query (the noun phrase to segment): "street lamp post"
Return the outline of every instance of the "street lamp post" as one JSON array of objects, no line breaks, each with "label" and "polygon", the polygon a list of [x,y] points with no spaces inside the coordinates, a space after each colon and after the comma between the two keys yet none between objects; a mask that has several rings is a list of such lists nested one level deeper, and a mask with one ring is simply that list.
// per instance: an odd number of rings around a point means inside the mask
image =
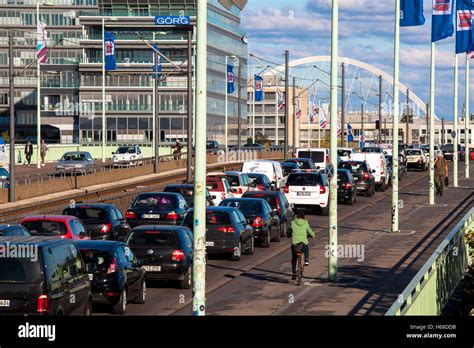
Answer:
[{"label": "street lamp post", "polygon": [[13,47],[14,45],[14,35],[11,30],[8,35],[9,35],[9,101],[10,113],[9,126],[9,138],[10,147],[9,168],[10,173],[9,188],[9,202],[15,202],[15,108],[14,85],[14,61],[13,63],[14,51]]}]

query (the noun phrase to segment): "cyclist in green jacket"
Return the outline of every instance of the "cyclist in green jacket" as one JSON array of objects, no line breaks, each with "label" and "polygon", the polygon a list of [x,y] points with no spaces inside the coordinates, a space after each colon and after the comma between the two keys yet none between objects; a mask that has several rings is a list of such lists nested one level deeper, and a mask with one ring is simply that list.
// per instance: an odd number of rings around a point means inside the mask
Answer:
[{"label": "cyclist in green jacket", "polygon": [[296,279],[296,266],[297,260],[296,245],[300,243],[304,243],[305,265],[309,265],[309,247],[308,236],[314,238],[315,234],[312,230],[308,222],[305,218],[305,214],[302,212],[298,212],[297,217],[292,221],[291,226],[291,235],[292,241],[291,246],[292,258],[291,262],[292,268],[292,280]]}]

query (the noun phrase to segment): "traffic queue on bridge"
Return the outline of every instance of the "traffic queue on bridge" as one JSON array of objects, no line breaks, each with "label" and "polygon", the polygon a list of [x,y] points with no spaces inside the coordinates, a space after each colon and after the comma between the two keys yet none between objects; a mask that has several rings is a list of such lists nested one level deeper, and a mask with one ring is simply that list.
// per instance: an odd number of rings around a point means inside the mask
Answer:
[{"label": "traffic queue on bridge", "polygon": [[[12,257],[0,257],[0,314],[42,314],[57,315],[80,314],[90,315],[97,305],[105,303],[114,314],[125,314],[130,301],[141,305],[146,302],[147,286],[160,287],[163,281],[177,288],[190,289],[192,282],[194,184],[190,183],[169,185],[159,192],[142,192],[132,199],[129,208],[123,211],[111,204],[99,203],[78,203],[64,208],[61,215],[47,215],[29,216],[20,220],[18,225],[0,225],[0,250],[14,246],[28,246],[37,248],[38,255],[28,261]],[[222,258],[237,262],[258,252],[257,248],[270,248],[274,244],[286,241],[287,230],[296,212],[303,209],[306,214],[329,215],[329,183],[333,175],[337,175],[339,203],[351,205],[356,204],[360,194],[370,198],[378,191],[384,192],[391,184],[392,167],[390,147],[368,146],[359,151],[339,148],[337,163],[330,163],[328,149],[297,149],[295,157],[282,162],[263,160],[245,161],[240,171],[217,171],[207,173],[206,205],[206,250],[209,258]],[[401,149],[399,176],[403,177],[409,168],[426,170],[427,157],[423,149]],[[77,290],[81,295],[74,304],[68,302],[66,295]],[[69,290],[65,292],[61,284],[69,284]]]}]

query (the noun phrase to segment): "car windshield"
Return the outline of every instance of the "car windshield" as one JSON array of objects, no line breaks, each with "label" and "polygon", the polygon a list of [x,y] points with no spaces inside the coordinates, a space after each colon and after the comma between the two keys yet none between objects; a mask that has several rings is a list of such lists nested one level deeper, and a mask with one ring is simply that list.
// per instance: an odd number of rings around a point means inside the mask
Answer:
[{"label": "car windshield", "polygon": [[28,230],[32,236],[54,236],[63,235],[67,233],[67,228],[64,222],[51,221],[28,221],[22,224]]},{"label": "car windshield", "polygon": [[119,154],[134,154],[135,152],[135,148],[133,147],[119,147],[116,153]]},{"label": "car windshield", "polygon": [[178,247],[178,239],[176,233],[169,232],[155,231],[135,231],[131,233],[131,238],[129,242],[130,246],[142,246],[165,247],[169,247],[173,248]]},{"label": "car windshield", "polygon": [[79,250],[85,263],[90,266],[93,270],[101,272],[103,271],[107,271],[113,258],[113,257],[109,252],[101,250]]},{"label": "car windshield", "polygon": [[100,223],[104,223],[108,222],[108,215],[106,209],[87,207],[78,207],[74,208],[66,208],[62,214],[67,215],[74,216],[83,221]]},{"label": "car windshield", "polygon": [[67,153],[62,156],[61,161],[85,161],[86,159],[86,155],[83,153]]},{"label": "car windshield", "polygon": [[418,156],[422,155],[422,151],[420,150],[406,150],[406,155],[409,156]]},{"label": "car windshield", "polygon": [[[13,258],[9,257],[2,257],[0,260],[0,283],[5,282],[15,282],[36,283],[40,283],[41,273],[40,268],[38,262],[32,262],[33,258],[21,258],[17,257]],[[18,245],[21,247],[29,247],[26,245]],[[37,255],[35,258],[39,257]]]},{"label": "car windshield", "polygon": [[453,151],[454,147],[453,144],[445,144],[447,145],[443,145],[442,150],[443,151]]},{"label": "car windshield", "polygon": [[176,198],[172,196],[167,195],[153,194],[142,195],[138,196],[133,205],[133,207],[152,207],[165,210],[170,209],[175,209],[177,206]]},{"label": "car windshield", "polygon": [[255,201],[229,201],[227,202],[223,202],[222,205],[223,206],[238,208],[240,210],[245,214],[250,214],[261,213],[263,210],[263,205],[261,202]]},{"label": "car windshield", "polygon": [[382,149],[374,147],[369,147],[367,148],[363,148],[362,152],[367,153],[380,153]]},{"label": "car windshield", "polygon": [[291,174],[288,179],[287,181],[287,185],[296,186],[316,186],[321,184],[321,176],[318,174]]}]

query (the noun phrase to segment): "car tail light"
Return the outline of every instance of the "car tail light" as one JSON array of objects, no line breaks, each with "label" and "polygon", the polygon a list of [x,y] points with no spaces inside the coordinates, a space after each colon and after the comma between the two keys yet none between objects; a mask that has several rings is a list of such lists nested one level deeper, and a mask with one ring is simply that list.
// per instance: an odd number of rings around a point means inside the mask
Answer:
[{"label": "car tail light", "polygon": [[118,267],[117,266],[117,262],[115,258],[113,258],[108,268],[107,273],[108,274],[114,273],[116,272]]},{"label": "car tail light", "polygon": [[112,225],[110,224],[106,224],[101,228],[100,233],[109,233],[111,231]]},{"label": "car tail light", "polygon": [[330,156],[326,155],[326,165],[329,164],[329,157]]},{"label": "car tail light", "polygon": [[235,229],[231,226],[225,226],[223,227],[219,227],[218,230],[219,232],[228,233],[234,233],[235,231]]},{"label": "car tail light", "polygon": [[367,179],[368,181],[370,177],[368,172],[365,172],[363,178],[363,179],[367,181]]},{"label": "car tail light", "polygon": [[282,210],[278,199],[277,197],[276,202],[277,210],[280,215],[282,212]]},{"label": "car tail light", "polygon": [[276,174],[274,174],[273,179],[273,180],[276,184],[277,181],[277,177]]},{"label": "car tail light", "polygon": [[128,219],[135,219],[136,217],[136,216],[134,212],[131,212],[127,211],[125,216],[127,220]]},{"label": "car tail light", "polygon": [[289,193],[289,187],[286,185],[284,188],[284,193]]},{"label": "car tail light", "polygon": [[320,193],[321,195],[326,193],[326,189],[325,186],[320,186]]},{"label": "car tail light", "polygon": [[264,226],[263,219],[259,216],[257,216],[254,220],[252,224],[252,227],[257,228],[262,227]]},{"label": "car tail light", "polygon": [[46,295],[40,295],[38,298],[37,308],[37,312],[40,313],[44,313],[48,312],[48,304],[49,306],[48,296]]},{"label": "car tail light", "polygon": [[237,188],[235,193],[238,194],[243,194],[243,192],[242,188]]},{"label": "car tail light", "polygon": [[173,212],[168,213],[166,217],[167,220],[174,220],[174,221],[178,220],[179,216],[176,212],[173,211]]},{"label": "car tail light", "polygon": [[347,182],[344,187],[346,189],[351,189],[352,187],[352,186],[350,182]]},{"label": "car tail light", "polygon": [[263,191],[264,190],[264,186],[261,184],[260,183],[257,187],[257,188],[259,191]]},{"label": "car tail light", "polygon": [[185,255],[183,251],[181,250],[174,250],[172,254],[172,261],[184,261],[185,259]]}]

